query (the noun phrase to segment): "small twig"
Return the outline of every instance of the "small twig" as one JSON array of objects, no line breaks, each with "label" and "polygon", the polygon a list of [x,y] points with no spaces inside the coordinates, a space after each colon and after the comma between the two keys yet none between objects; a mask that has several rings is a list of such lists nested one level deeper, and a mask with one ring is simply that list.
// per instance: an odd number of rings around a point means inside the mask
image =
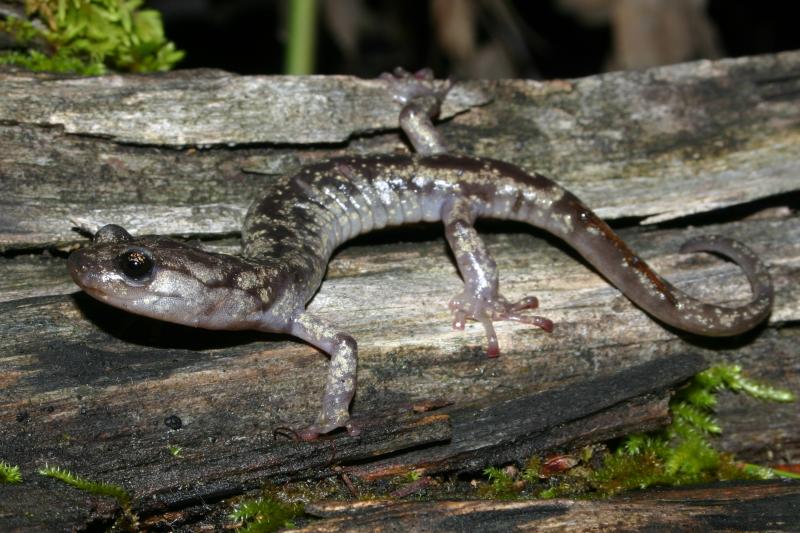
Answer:
[{"label": "small twig", "polygon": [[359,492],[347,474],[343,472],[341,467],[338,466],[334,468],[334,472],[340,477],[353,498],[359,498]]},{"label": "small twig", "polygon": [[430,485],[432,479],[430,476],[426,476],[404,485],[389,494],[392,498],[402,498],[419,491]]}]

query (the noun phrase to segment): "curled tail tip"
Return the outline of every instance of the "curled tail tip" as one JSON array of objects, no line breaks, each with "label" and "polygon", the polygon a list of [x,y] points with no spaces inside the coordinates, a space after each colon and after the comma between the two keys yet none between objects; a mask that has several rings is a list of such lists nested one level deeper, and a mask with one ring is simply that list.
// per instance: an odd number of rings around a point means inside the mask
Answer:
[{"label": "curled tail tip", "polygon": [[755,286],[755,282],[768,284],[771,289],[772,283],[766,265],[751,248],[739,241],[718,235],[708,235],[690,238],[680,248],[680,253],[707,252],[717,253],[731,260],[740,267]]},{"label": "curled tail tip", "polygon": [[751,329],[768,317],[771,311],[774,298],[774,290],[771,277],[765,264],[752,249],[739,241],[718,235],[709,235],[691,238],[680,247],[680,253],[703,252],[710,252],[717,253],[736,263],[746,276],[750,284],[753,295],[751,302],[737,309],[744,319],[739,325],[729,328],[720,328],[714,335],[724,336],[733,335]]},{"label": "curled tail tip", "polygon": [[756,255],[751,249],[741,242],[730,238],[714,234],[693,237],[684,242],[680,248],[680,253],[688,253],[702,251],[718,252],[733,259],[740,255],[745,255],[757,259]]},{"label": "curled tail tip", "polygon": [[681,253],[687,253],[703,251],[717,253],[727,257],[740,267],[751,281],[758,280],[763,283],[767,283],[771,289],[772,283],[766,265],[752,249],[740,241],[719,235],[706,235],[692,238],[686,241],[680,248]]}]

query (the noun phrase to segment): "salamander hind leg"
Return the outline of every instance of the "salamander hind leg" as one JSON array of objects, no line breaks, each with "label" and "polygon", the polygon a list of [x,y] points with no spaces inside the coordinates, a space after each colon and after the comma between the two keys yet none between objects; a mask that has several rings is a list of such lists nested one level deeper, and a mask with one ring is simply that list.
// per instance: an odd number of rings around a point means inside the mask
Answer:
[{"label": "salamander hind leg", "polygon": [[442,217],[445,227],[445,235],[456,259],[457,264],[465,284],[464,290],[451,300],[449,306],[453,314],[453,328],[464,329],[466,319],[476,320],[482,324],[486,332],[488,345],[487,350],[488,357],[496,357],[500,353],[498,340],[492,322],[502,320],[512,320],[536,326],[550,332],[553,328],[553,323],[549,319],[527,313],[527,311],[538,307],[538,299],[532,296],[526,297],[517,302],[510,302],[499,293],[498,273],[495,262],[489,254],[485,245],[473,226],[476,217],[469,201],[464,198],[455,198],[446,202],[443,207]]},{"label": "salamander hind leg", "polygon": [[357,356],[357,344],[351,335],[341,332],[325,321],[302,311],[293,324],[291,333],[330,355],[330,365],[322,399],[322,406],[314,424],[296,432],[302,440],[312,440],[323,434],[345,427],[350,435],[358,435],[358,429],[350,423],[349,406],[354,394],[356,386]]}]

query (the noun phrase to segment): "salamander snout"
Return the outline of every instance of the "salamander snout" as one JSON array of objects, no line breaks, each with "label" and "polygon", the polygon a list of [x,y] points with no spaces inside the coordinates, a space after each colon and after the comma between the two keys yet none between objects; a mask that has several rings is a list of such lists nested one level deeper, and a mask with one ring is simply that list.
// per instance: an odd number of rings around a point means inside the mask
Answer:
[{"label": "salamander snout", "polygon": [[71,277],[76,284],[82,287],[85,285],[83,281],[87,272],[90,272],[89,262],[86,256],[83,252],[83,250],[75,250],[69,256],[67,262],[67,267]]},{"label": "salamander snout", "polygon": [[70,275],[74,282],[82,289],[96,298],[106,300],[107,285],[108,279],[107,272],[97,260],[90,252],[90,250],[78,250],[71,253],[68,259],[67,264]]}]

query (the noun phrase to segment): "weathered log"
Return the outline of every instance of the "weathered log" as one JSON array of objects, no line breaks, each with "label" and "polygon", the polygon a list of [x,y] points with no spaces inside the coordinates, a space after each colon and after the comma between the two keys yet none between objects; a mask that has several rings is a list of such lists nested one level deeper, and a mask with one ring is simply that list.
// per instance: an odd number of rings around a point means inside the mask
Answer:
[{"label": "weathered log", "polygon": [[[235,236],[242,213],[264,183],[306,162],[337,154],[406,150],[388,118],[396,109],[361,117],[351,102],[377,102],[374,83],[349,78],[293,80],[305,93],[336,87],[330,102],[356,95],[336,122],[329,115],[307,115],[300,130],[325,122],[330,139],[350,139],[347,144],[305,144],[311,136],[271,145],[299,124],[274,123],[218,139],[202,136],[204,108],[266,124],[269,89],[287,86],[282,78],[241,78],[208,71],[164,76],[67,79],[0,71],[0,459],[21,465],[27,482],[21,486],[0,486],[0,526],[69,527],[105,519],[115,508],[104,499],[96,499],[33,474],[47,463],[73,469],[86,478],[121,483],[135,496],[142,513],[200,513],[192,502],[211,502],[256,486],[262,480],[302,479],[305,475],[360,474],[365,480],[415,466],[431,471],[482,467],[525,455],[649,427],[662,420],[668,381],[575,417],[558,431],[535,435],[533,419],[516,433],[504,433],[492,425],[516,420],[502,403],[540,400],[550,394],[567,406],[579,407],[588,387],[619,379],[639,366],[703,355],[710,362],[741,362],[754,375],[800,393],[796,324],[800,317],[800,226],[797,214],[800,53],[704,62],[564,82],[476,82],[464,94],[488,94],[492,103],[459,114],[441,126],[458,150],[515,162],[551,174],[606,216],[669,220],[686,213],[703,213],[668,225],[631,227],[632,218],[618,224],[622,235],[650,264],[679,287],[705,300],[734,305],[747,297],[746,285],[735,267],[707,255],[683,256],[675,252],[686,238],[704,233],[721,233],[747,242],[767,262],[776,285],[776,304],[767,326],[734,340],[705,340],[682,336],[655,323],[559,243],[516,224],[484,225],[508,297],[536,294],[542,302],[541,313],[557,322],[551,335],[516,324],[497,325],[502,351],[500,359],[488,360],[483,353],[483,330],[471,323],[465,333],[451,331],[446,301],[460,289],[458,276],[437,226],[389,231],[348,245],[331,261],[328,277],[310,306],[318,314],[334,320],[356,336],[360,348],[359,392],[352,409],[355,417],[385,430],[366,443],[341,435],[331,441],[299,445],[272,439],[275,428],[298,427],[314,419],[327,366],[325,359],[311,348],[279,335],[207,332],[157,322],[115,311],[76,292],[65,271],[64,250],[80,242],[71,218],[88,224],[121,223],[134,230],[204,237],[203,245],[236,253]],[[800,452],[800,412],[795,405],[769,407],[735,398],[720,407],[726,449],[749,457],[791,460]],[[123,123],[126,117],[164,112],[165,94],[172,98],[169,124],[199,124],[182,138],[180,129],[164,130],[165,139]],[[222,78],[237,87],[253,87],[253,99],[219,100]],[[474,428],[476,433],[452,434],[480,408],[495,415]],[[417,416],[397,406],[427,403],[453,405]],[[174,148],[180,144],[215,144],[211,149]],[[217,87],[205,102],[197,87]],[[170,455],[169,444],[183,447],[182,459]],[[491,445],[478,434],[504,437]],[[102,95],[87,103],[84,94]]]},{"label": "weathered log", "polygon": [[[405,149],[396,132],[352,140],[348,146],[307,144],[341,142],[363,131],[395,128],[398,108],[375,81],[343,77],[290,79],[275,77],[237,77],[215,71],[179,72],[158,76],[126,76],[80,79],[0,71],[0,156],[4,194],[0,201],[0,250],[77,242],[70,218],[102,224],[114,220],[135,233],[150,232],[200,235],[237,233],[243,212],[263,183],[302,164],[344,152],[384,152]],[[472,109],[441,126],[446,139],[461,152],[504,160],[553,176],[584,199],[604,218],[646,217],[653,222],[738,204],[796,189],[799,170],[796,153],[800,53],[792,52],[770,56],[680,65],[637,72],[616,73],[570,81],[537,82],[531,81],[471,82],[454,91],[445,108],[450,114],[493,97],[493,105]],[[274,118],[287,112],[298,120]],[[152,144],[136,147],[119,142]],[[191,148],[154,149],[187,145]],[[257,148],[252,144],[277,143]]]},{"label": "weathered log", "polygon": [[[287,144],[343,143],[354,135],[382,129],[396,128],[401,104],[395,100],[383,81],[359,79],[348,76],[241,76],[218,70],[193,70],[146,76],[127,75],[96,77],[52,76],[44,73],[8,72],[0,79],[5,95],[0,104],[0,116],[13,123],[61,127],[66,133],[104,137],[119,143],[174,147],[252,144],[256,143]],[[489,100],[476,83],[454,86],[442,107],[442,118],[448,118],[473,106],[485,104]]]},{"label": "weathered log", "polygon": [[332,517],[294,530],[302,533],[410,531],[565,531],[575,532],[618,531],[797,531],[797,513],[800,506],[800,482],[757,482],[641,492],[609,500],[467,501],[401,502],[368,501],[352,503],[332,502],[306,506],[307,512],[323,517]]},{"label": "weathered log", "polygon": [[[491,464],[523,461],[532,454],[556,448],[571,448],[624,435],[632,430],[654,429],[670,421],[667,407],[670,391],[706,366],[701,356],[686,355],[663,359],[554,390],[496,399],[415,415],[406,408],[381,417],[355,419],[361,433],[357,436],[340,435],[312,442],[297,442],[263,436],[257,445],[245,439],[204,444],[201,449],[184,449],[180,458],[173,458],[155,442],[118,443],[113,454],[108,453],[109,444],[121,440],[112,435],[99,435],[93,443],[76,428],[69,429],[73,443],[80,442],[80,454],[58,459],[60,465],[89,478],[122,485],[132,494],[136,511],[145,518],[168,509],[189,509],[198,501],[213,501],[255,489],[267,481],[278,483],[348,474],[367,480],[404,474],[412,470],[430,473],[475,470]],[[7,526],[17,526],[21,517],[13,509],[27,509],[28,517],[50,514],[53,506],[64,509],[66,515],[83,520],[98,519],[110,513],[109,505],[96,504],[104,513],[85,516],[86,498],[67,497],[61,505],[47,498],[48,505],[31,509],[30,498],[48,485],[36,479],[32,487],[0,487],[0,514],[12,517]],[[60,442],[36,443],[40,453],[58,457]],[[6,448],[10,461],[24,462],[26,451],[16,446]],[[75,490],[51,480],[49,486],[54,494],[68,494]],[[22,468],[26,480],[37,476],[30,468]]]},{"label": "weathered log", "polygon": [[552,449],[573,449],[592,442],[601,442],[636,431],[655,430],[669,421],[668,405],[671,389],[706,367],[704,360],[695,354],[654,361],[616,373],[572,384],[562,389],[530,394],[518,394],[510,398],[485,400],[478,406],[471,405],[445,410],[452,419],[452,434],[448,443],[343,469],[363,479],[373,479],[415,471],[422,474],[479,470],[490,464],[523,463],[526,458]]}]

